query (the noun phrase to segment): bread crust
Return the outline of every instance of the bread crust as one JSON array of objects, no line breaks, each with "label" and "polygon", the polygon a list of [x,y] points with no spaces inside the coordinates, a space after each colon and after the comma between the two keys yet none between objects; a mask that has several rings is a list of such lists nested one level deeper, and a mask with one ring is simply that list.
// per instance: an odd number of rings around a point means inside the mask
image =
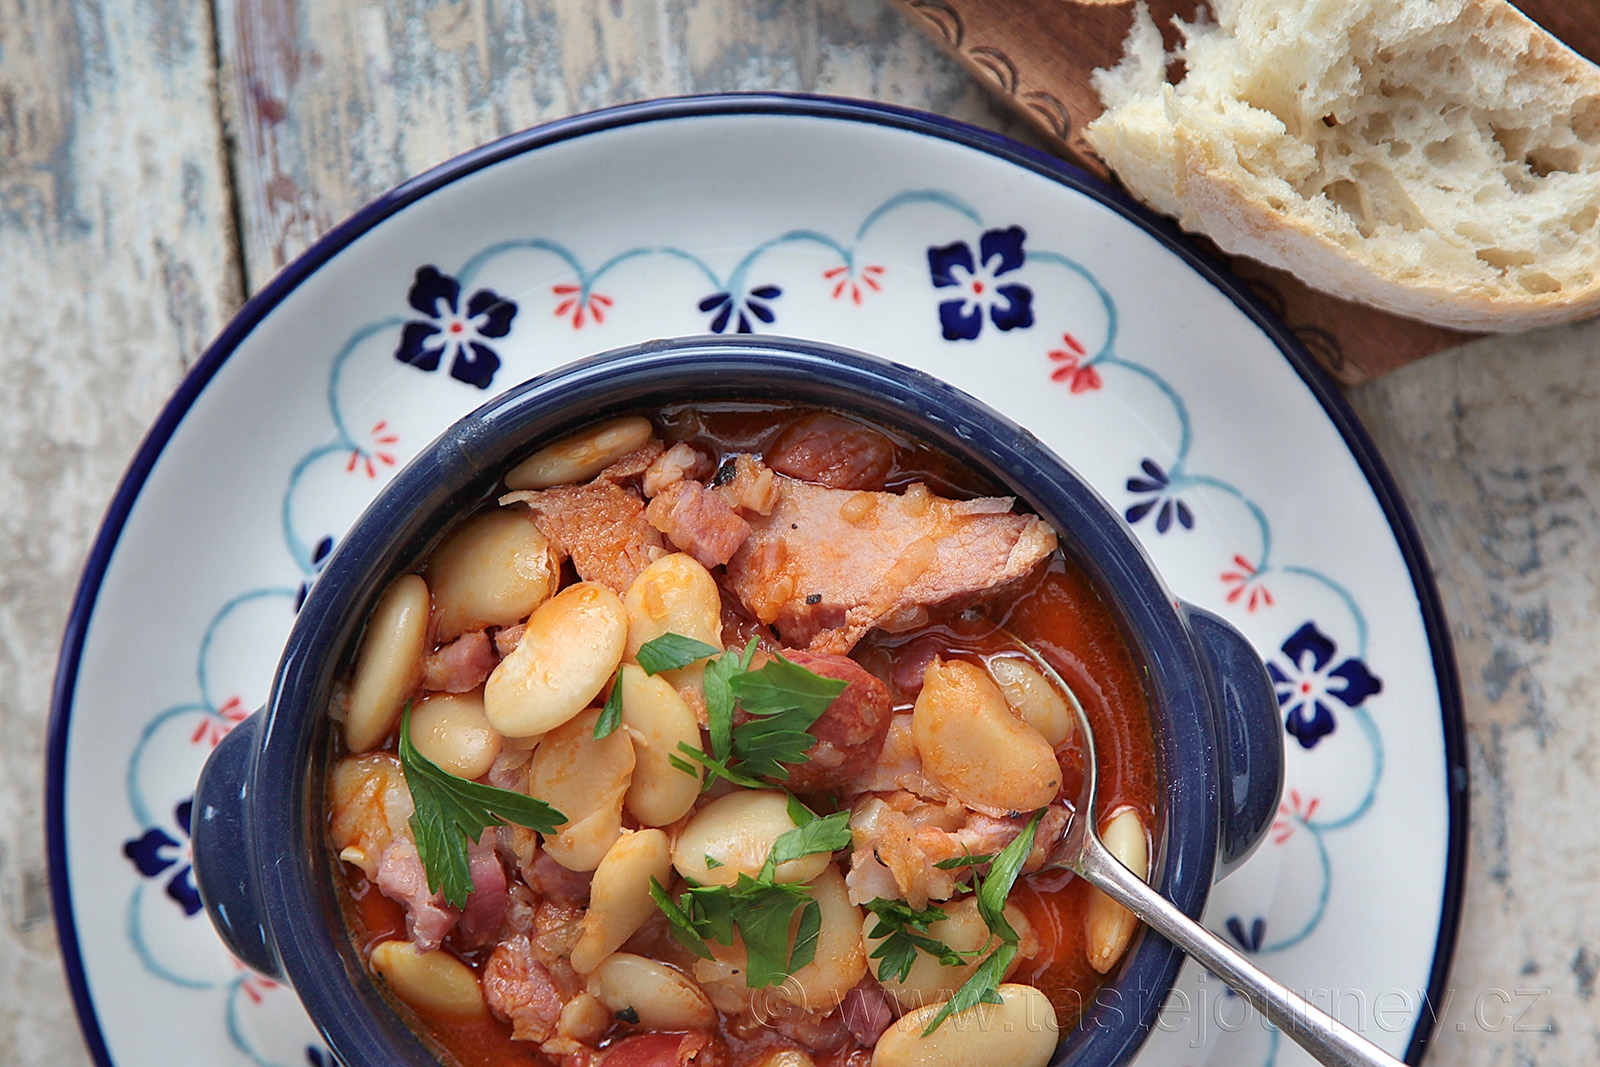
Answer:
[{"label": "bread crust", "polygon": [[[1278,122],[1269,112],[1253,108],[1246,114],[1261,119],[1261,127],[1229,128],[1220,113],[1184,96],[1184,87],[1159,86],[1160,108],[1147,90],[1140,98],[1117,100],[1085,133],[1134,194],[1175,216],[1183,228],[1208,235],[1222,247],[1290,271],[1316,289],[1413,318],[1464,330],[1511,331],[1571,321],[1600,311],[1600,247],[1595,242],[1576,244],[1578,267],[1558,272],[1520,252],[1496,273],[1493,246],[1470,261],[1459,233],[1447,231],[1404,233],[1385,219],[1375,226],[1381,241],[1359,230],[1353,216],[1325,196],[1304,196],[1288,175],[1260,173],[1262,153],[1249,136]],[[1538,85],[1562,88],[1567,99],[1594,99],[1600,115],[1600,71],[1502,0],[1464,0],[1460,17],[1451,26],[1465,34],[1494,35],[1496,56],[1514,57],[1510,72],[1525,89],[1530,68]],[[1600,201],[1600,151],[1594,152],[1597,164],[1580,176],[1585,191]],[[1392,10],[1404,6],[1406,0],[1373,0]],[[1293,149],[1292,136],[1279,121],[1279,138]],[[1430,261],[1430,249],[1453,255]],[[1362,92],[1379,92],[1379,87],[1362,84]],[[1532,291],[1554,282],[1553,291]]]}]

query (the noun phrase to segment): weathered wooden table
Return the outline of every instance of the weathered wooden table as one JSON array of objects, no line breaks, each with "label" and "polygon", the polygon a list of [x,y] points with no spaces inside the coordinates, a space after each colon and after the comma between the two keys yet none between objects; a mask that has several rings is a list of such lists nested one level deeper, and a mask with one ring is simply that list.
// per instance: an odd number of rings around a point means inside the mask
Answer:
[{"label": "weathered wooden table", "polygon": [[[728,89],[806,90],[891,100],[1028,136],[988,104],[979,90],[883,0],[405,0],[74,2],[0,0],[0,594],[0,1057],[0,1064],[65,1066],[87,1062],[63,980],[49,909],[40,813],[44,736],[55,653],[80,565],[119,474],[166,396],[240,302],[329,226],[394,183],[477,143],[560,115],[646,96]],[[1533,335],[1481,341],[1413,365],[1349,394],[1399,479],[1432,557],[1458,652],[1470,731],[1472,830],[1465,915],[1453,979],[1457,997],[1482,1009],[1454,1012],[1431,1057],[1438,1064],[1593,1063],[1600,1040],[1595,989],[1600,960],[1600,612],[1600,322]],[[1514,1022],[1494,992],[1533,1008]]]}]

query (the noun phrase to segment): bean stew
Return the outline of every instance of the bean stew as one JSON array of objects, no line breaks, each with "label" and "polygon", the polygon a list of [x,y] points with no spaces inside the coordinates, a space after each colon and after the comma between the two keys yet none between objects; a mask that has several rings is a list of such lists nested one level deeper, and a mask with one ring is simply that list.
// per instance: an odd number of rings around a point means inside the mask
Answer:
[{"label": "bean stew", "polygon": [[1084,770],[1068,700],[1083,704],[1101,752],[1099,828],[1118,859],[1148,878],[1157,816],[1157,760],[1140,672],[1110,610],[1047,525],[946,456],[892,430],[821,408],[721,402],[675,405],[597,423],[541,449],[505,473],[499,499],[462,519],[379,599],[334,698],[326,829],[350,936],[441,1062],[466,1067],[898,1067],[941,1062],[1041,1067],[1135,938],[1134,918],[1067,872],[1040,869],[1070,819]]}]

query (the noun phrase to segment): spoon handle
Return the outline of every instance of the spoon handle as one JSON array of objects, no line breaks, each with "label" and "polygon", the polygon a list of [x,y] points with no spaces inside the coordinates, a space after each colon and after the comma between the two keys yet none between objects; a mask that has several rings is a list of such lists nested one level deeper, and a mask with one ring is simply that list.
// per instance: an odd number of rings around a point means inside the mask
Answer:
[{"label": "spoon handle", "polygon": [[1187,915],[1115,859],[1098,840],[1090,836],[1075,865],[1079,874],[1222,980],[1320,1062],[1331,1067],[1399,1067],[1402,1063],[1260,970],[1243,955]]}]

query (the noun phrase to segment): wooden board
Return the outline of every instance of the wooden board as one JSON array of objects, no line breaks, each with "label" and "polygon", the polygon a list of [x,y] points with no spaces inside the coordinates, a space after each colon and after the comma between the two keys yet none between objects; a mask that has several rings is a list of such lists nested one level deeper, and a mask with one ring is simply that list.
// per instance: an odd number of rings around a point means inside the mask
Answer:
[{"label": "wooden board", "polygon": [[[1133,11],[1132,3],[1079,3],[1072,0],[893,0],[906,14],[1002,101],[1037,130],[1057,152],[1104,179],[1111,176],[1082,135],[1083,127],[1103,110],[1089,80],[1095,68],[1114,66],[1120,59]],[[1363,381],[1439,350],[1460,344],[1472,335],[1419,323],[1314,291],[1287,273],[1240,257],[1227,256],[1203,239],[1200,243],[1247,281],[1295,332],[1308,349],[1337,379],[1348,384]],[[1519,0],[1518,6],[1593,60],[1600,52],[1600,5],[1562,0]],[[1192,19],[1202,0],[1150,0],[1149,6],[1170,47],[1177,41],[1171,18]]]},{"label": "wooden board", "polygon": [[[171,390],[240,302],[222,136],[214,92],[213,36],[207,0],[93,4],[0,0],[0,338],[0,673],[0,1006],[0,1065],[71,1067],[88,1063],[57,954],[47,877],[42,812],[45,733],[56,653],[85,553],[129,458]],[[126,812],[106,811],[104,819],[127,819]]]}]

